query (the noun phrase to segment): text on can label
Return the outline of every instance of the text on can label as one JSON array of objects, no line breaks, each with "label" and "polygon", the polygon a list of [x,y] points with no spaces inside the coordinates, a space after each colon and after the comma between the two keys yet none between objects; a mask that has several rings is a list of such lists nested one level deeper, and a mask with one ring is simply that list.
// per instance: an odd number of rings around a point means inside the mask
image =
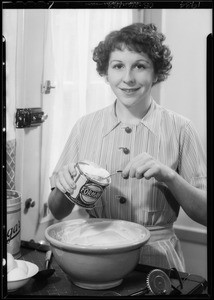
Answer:
[{"label": "text on can label", "polygon": [[89,199],[87,198],[92,198],[98,200],[101,195],[103,191],[104,190],[100,187],[94,184],[93,184],[89,183],[91,184],[86,184],[83,186],[82,187],[80,191],[80,195],[81,199],[86,201]]},{"label": "text on can label", "polygon": [[8,243],[20,233],[20,231],[21,225],[19,220],[17,224],[16,224],[12,227],[7,230],[7,243]]}]

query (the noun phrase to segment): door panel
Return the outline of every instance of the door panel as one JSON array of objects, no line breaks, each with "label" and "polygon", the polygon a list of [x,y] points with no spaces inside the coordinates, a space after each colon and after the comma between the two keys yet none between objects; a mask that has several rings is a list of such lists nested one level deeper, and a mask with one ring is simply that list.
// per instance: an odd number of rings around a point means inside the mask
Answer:
[{"label": "door panel", "polygon": [[[45,10],[35,10],[27,9],[25,10],[18,10],[17,37],[17,66],[16,70],[17,86],[16,108],[26,108],[41,107],[41,88],[43,68],[43,48],[44,40]],[[21,239],[26,240],[34,239],[36,240],[42,238],[44,233],[42,229],[37,227],[39,212],[40,182],[41,142],[41,135],[42,125],[23,129],[16,129],[16,160],[15,183],[16,189],[21,192],[22,196],[21,234]],[[30,198],[35,201],[35,205],[25,210],[25,201]]]}]

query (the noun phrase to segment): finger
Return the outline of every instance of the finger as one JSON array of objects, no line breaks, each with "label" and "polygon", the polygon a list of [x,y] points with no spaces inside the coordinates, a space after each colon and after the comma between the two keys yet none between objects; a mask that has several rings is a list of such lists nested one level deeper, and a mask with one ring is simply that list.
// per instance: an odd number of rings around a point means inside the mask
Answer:
[{"label": "finger", "polygon": [[138,179],[142,179],[144,176],[143,172],[136,171],[134,178],[135,177]]},{"label": "finger", "polygon": [[144,152],[143,152],[130,161],[124,169],[122,173],[122,176],[126,178],[131,177],[136,177],[136,171],[139,166],[143,165],[151,160],[153,158],[150,155]]},{"label": "finger", "polygon": [[62,193],[66,193],[66,189],[63,187],[58,178],[55,179],[55,184],[56,188],[58,188]]},{"label": "finger", "polygon": [[71,176],[74,177],[78,174],[77,173],[75,166],[77,165],[73,163],[69,163],[71,164],[68,164],[68,170]]},{"label": "finger", "polygon": [[72,174],[76,174],[76,172],[74,168],[74,166],[70,165],[65,165],[59,173],[62,178],[63,176],[69,186],[73,189],[77,186],[76,185],[74,181],[73,176],[72,177],[71,172]]},{"label": "finger", "polygon": [[66,174],[65,170],[61,171],[59,171],[58,174],[57,179],[60,187],[60,185],[65,189],[63,190],[70,192],[68,193],[72,192],[73,188],[71,184],[72,179],[71,178],[70,174]]},{"label": "finger", "polygon": [[135,171],[135,177],[139,179],[142,179],[140,178],[144,177],[146,171],[153,167],[154,165],[154,161],[148,161],[148,162],[143,164],[143,165],[138,166]]},{"label": "finger", "polygon": [[[77,188],[76,187],[76,185],[72,176],[69,171],[69,166],[66,166],[63,171],[63,175],[66,182],[69,186],[70,187],[73,189]],[[76,172],[75,170],[73,173]]]},{"label": "finger", "polygon": [[129,162],[124,169],[122,173],[123,178],[134,177],[136,167],[139,165],[140,157],[138,156],[136,157]]},{"label": "finger", "polygon": [[157,166],[152,166],[154,167],[150,168],[145,172],[144,173],[144,177],[147,179],[149,179],[156,176],[158,174],[158,170]]},{"label": "finger", "polygon": [[121,176],[125,179],[129,177],[129,173],[132,162],[130,161],[123,170],[121,174]]}]

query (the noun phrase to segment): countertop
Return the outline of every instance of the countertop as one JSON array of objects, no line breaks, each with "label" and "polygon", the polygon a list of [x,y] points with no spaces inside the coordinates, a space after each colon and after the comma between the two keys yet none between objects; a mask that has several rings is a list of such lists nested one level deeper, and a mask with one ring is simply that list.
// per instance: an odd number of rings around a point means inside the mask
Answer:
[{"label": "countertop", "polygon": [[[29,296],[33,296],[33,298],[44,296],[59,296],[88,297],[118,296],[137,296],[139,291],[143,289],[143,296],[152,295],[146,287],[146,280],[148,273],[155,267],[142,265],[138,265],[135,270],[128,275],[119,286],[106,290],[91,290],[83,289],[74,285],[67,276],[61,269],[53,257],[51,263],[50,268],[56,269],[53,275],[45,280],[31,278],[29,282],[25,286],[14,292],[8,294],[7,298],[16,298],[22,295]],[[184,286],[180,294],[206,294],[206,287],[207,283],[206,280],[199,276],[186,273],[179,273],[184,283]],[[29,261],[36,264],[40,270],[44,269],[45,259],[45,252],[25,248],[21,248],[21,257],[18,259]],[[172,283],[176,288],[180,288],[179,280],[171,278]]]}]

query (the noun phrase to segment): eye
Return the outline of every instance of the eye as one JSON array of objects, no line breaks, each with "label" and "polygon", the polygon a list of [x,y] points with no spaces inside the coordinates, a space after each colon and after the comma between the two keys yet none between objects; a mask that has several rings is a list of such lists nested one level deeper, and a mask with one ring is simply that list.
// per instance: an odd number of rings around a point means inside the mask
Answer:
[{"label": "eye", "polygon": [[146,69],[146,66],[142,64],[137,64],[136,66],[135,64],[135,68],[139,70]]},{"label": "eye", "polygon": [[119,70],[123,68],[123,64],[118,63],[118,64],[113,65],[113,69]]}]

